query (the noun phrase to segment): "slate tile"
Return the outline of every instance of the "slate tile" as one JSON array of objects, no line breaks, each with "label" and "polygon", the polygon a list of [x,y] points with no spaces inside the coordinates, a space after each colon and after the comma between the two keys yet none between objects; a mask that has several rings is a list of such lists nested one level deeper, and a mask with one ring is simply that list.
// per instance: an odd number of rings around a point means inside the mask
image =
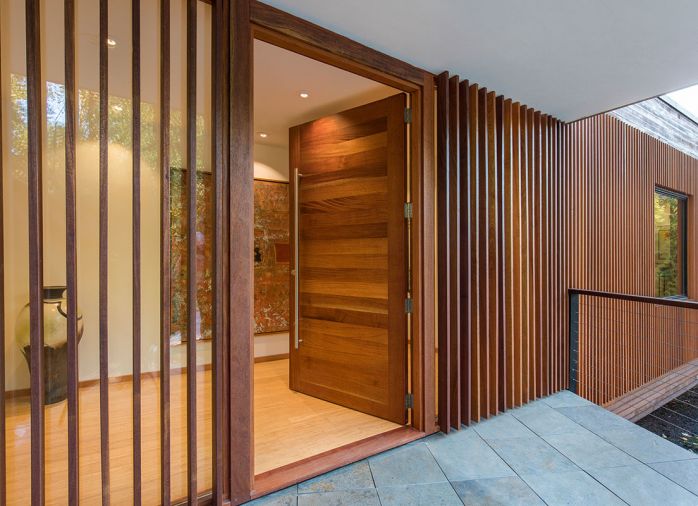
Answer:
[{"label": "slate tile", "polygon": [[449,482],[437,483],[378,488],[378,492],[380,500],[382,506],[461,506],[462,502]]},{"label": "slate tile", "polygon": [[526,483],[518,477],[497,478],[454,482],[451,484],[466,506],[474,505],[481,506],[539,506],[545,504]]},{"label": "slate tile", "polygon": [[670,505],[674,506],[689,505],[695,506],[698,502],[698,497],[647,466],[640,464],[632,466],[598,469],[587,471],[597,480],[627,503],[632,504],[644,504]]}]

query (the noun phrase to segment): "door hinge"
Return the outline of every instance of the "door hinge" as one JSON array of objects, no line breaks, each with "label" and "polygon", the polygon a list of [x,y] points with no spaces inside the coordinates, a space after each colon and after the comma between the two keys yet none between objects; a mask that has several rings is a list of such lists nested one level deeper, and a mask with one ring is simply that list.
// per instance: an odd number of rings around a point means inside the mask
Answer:
[{"label": "door hinge", "polygon": [[405,396],[405,408],[408,409],[412,409],[413,407],[413,401],[414,403],[413,394],[411,393],[407,393]]},{"label": "door hinge", "polygon": [[404,215],[405,219],[412,219],[413,217],[413,206],[412,202],[408,202],[404,203]]},{"label": "door hinge", "polygon": [[410,107],[406,107],[404,110],[404,122],[408,124],[410,124],[412,121],[412,110]]},{"label": "door hinge", "polygon": [[411,297],[407,297],[405,300],[405,313],[408,314],[412,314],[413,310],[413,301]]}]

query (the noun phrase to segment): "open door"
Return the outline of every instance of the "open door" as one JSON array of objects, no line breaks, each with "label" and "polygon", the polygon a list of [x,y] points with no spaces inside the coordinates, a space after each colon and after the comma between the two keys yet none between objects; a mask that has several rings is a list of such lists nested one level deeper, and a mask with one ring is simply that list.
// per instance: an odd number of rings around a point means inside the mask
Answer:
[{"label": "open door", "polygon": [[291,205],[291,231],[292,268],[291,279],[290,386],[294,390],[401,424],[406,423],[407,333],[405,309],[406,285],[406,229],[404,217],[406,154],[405,95],[399,94],[373,103],[319,119],[290,129]]}]

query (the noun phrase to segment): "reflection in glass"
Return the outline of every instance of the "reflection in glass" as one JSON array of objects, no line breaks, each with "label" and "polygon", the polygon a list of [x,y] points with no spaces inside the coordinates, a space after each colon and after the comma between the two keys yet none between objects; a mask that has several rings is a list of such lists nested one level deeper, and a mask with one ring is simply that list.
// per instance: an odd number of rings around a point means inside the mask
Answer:
[{"label": "reflection in glass", "polygon": [[684,224],[685,216],[685,198],[660,191],[656,191],[654,197],[654,216],[655,256],[655,290],[658,297],[685,295],[685,228]]}]

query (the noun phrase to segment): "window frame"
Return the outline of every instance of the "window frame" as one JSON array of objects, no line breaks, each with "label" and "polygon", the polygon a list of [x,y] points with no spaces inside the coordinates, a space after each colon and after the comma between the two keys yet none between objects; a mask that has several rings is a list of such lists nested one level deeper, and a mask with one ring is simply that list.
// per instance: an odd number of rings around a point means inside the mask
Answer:
[{"label": "window frame", "polygon": [[[659,296],[656,292],[656,248],[654,252],[654,262],[655,296],[667,299],[688,299],[688,228],[687,224],[688,214],[688,195],[666,187],[656,185],[653,194],[653,208],[654,210],[654,198],[658,195],[676,199],[679,204],[679,239],[680,245],[679,249],[680,257],[679,263],[680,275],[680,289],[678,294],[672,295]],[[656,240],[656,215],[653,210],[653,243]]]}]

